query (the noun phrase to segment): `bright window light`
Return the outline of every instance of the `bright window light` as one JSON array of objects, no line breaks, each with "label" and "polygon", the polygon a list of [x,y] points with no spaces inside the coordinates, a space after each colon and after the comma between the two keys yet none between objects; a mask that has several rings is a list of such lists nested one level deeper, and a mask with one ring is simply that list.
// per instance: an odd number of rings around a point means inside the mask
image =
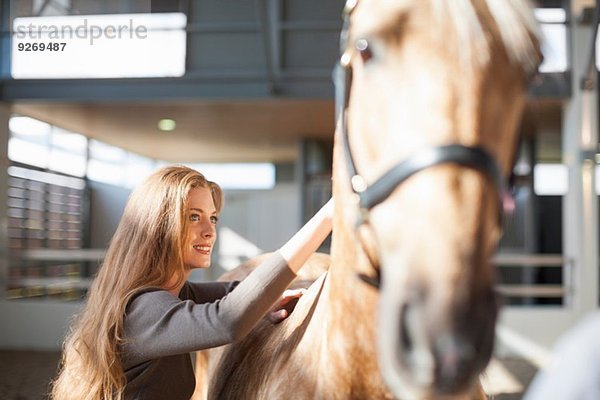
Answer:
[{"label": "bright window light", "polygon": [[542,50],[544,57],[543,61],[538,70],[543,73],[558,72],[563,72],[567,70],[568,66],[566,34],[567,30],[566,25],[560,24],[542,24],[541,27],[543,37]]},{"label": "bright window light", "polygon": [[13,161],[17,162],[42,168],[46,168],[48,165],[49,155],[50,151],[48,146],[24,140],[17,137],[13,137],[8,139],[8,158]]},{"label": "bright window light", "polygon": [[54,171],[81,177],[85,176],[86,170],[86,154],[76,154],[56,148],[52,148],[48,168]]},{"label": "bright window light", "polygon": [[123,170],[123,166],[119,164],[115,164],[94,159],[90,159],[88,163],[87,177],[91,180],[115,185],[122,186],[124,178]]},{"label": "bright window light", "polygon": [[568,191],[568,167],[562,164],[538,164],[534,166],[534,190],[537,195],[565,195]]},{"label": "bright window light", "polygon": [[536,8],[534,11],[536,18],[540,24],[542,33],[542,50],[544,57],[543,61],[538,70],[543,73],[558,72],[562,72],[566,71],[568,67],[567,48],[566,11],[562,8]]},{"label": "bright window light", "polygon": [[268,163],[230,163],[226,164],[187,164],[188,166],[197,170],[207,177],[206,178],[217,183],[224,189],[272,189],[275,185],[275,165]]},{"label": "bright window light", "polygon": [[155,166],[155,162],[151,159],[132,153],[129,153],[127,158],[126,173],[126,181],[125,183],[128,188],[133,188],[140,184],[144,180],[154,171]]},{"label": "bright window light", "polygon": [[46,123],[29,117],[19,116],[14,116],[9,119],[9,129],[11,134],[25,138],[29,140],[44,143],[46,143],[51,130],[51,125]]},{"label": "bright window light", "polygon": [[184,13],[167,13],[141,14],[120,14],[52,16],[15,18],[13,22],[11,73],[14,79],[47,78],[114,78],[137,77],[177,77],[185,74],[186,33],[185,29],[187,21]]},{"label": "bright window light", "polygon": [[539,23],[566,23],[566,14],[565,9],[561,8],[534,8],[534,14]]},{"label": "bright window light", "polygon": [[133,188],[143,181],[147,176],[151,174],[156,167],[156,162],[151,159],[99,141],[91,139],[89,142],[89,160],[87,166],[87,177],[91,180],[129,188]]},{"label": "bright window light", "polygon": [[74,133],[55,127],[54,127],[52,131],[51,142],[54,147],[58,147],[78,154],[85,154],[87,151],[87,138],[80,134]]},{"label": "bright window light", "polygon": [[117,147],[92,139],[89,144],[90,158],[99,160],[108,161],[121,164],[126,161],[127,153],[124,149]]}]

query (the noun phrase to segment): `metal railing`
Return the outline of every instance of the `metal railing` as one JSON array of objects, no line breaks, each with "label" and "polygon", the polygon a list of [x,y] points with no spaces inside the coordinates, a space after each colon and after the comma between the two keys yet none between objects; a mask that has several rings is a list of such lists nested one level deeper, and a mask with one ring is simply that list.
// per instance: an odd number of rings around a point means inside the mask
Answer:
[{"label": "metal railing", "polygon": [[[494,265],[500,268],[512,267],[533,268],[563,268],[572,266],[572,261],[562,255],[556,254],[521,254],[499,253],[493,259]],[[570,289],[563,283],[561,284],[498,284],[496,287],[499,293],[508,297],[533,298],[560,298],[570,293]]]}]

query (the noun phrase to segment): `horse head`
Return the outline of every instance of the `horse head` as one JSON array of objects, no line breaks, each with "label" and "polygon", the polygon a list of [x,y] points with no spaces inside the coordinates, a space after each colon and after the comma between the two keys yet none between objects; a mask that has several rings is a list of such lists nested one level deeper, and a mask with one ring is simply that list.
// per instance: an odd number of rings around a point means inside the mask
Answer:
[{"label": "horse head", "polygon": [[500,235],[501,194],[505,179],[510,173],[518,139],[517,131],[525,101],[527,75],[535,71],[540,60],[536,23],[528,4],[515,0],[350,0],[346,6],[338,91],[339,126],[335,144],[345,149],[335,154],[337,165],[345,164],[344,173],[335,177],[337,202],[345,211],[345,218],[356,222],[356,243],[368,253],[375,276],[380,274],[378,324],[380,369],[388,386],[400,398],[457,394],[472,386],[491,357],[498,306],[494,288],[494,270],[490,262]]}]

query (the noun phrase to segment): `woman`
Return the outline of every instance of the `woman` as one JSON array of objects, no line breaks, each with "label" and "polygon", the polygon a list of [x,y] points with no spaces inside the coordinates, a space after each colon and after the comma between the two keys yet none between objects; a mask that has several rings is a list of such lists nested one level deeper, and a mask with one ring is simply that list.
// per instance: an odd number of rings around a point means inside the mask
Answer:
[{"label": "woman", "polygon": [[[190,283],[186,281],[192,269],[209,267],[211,254],[216,238],[216,225],[222,202],[222,194],[218,185],[205,179],[203,175],[188,167],[174,166],[158,170],[132,193],[98,274],[91,287],[86,305],[74,324],[65,342],[61,370],[52,388],[52,399],[60,400],[190,399],[195,385],[189,352],[226,344],[245,336],[278,300],[299,269],[331,231],[331,201],[283,246],[240,283]],[[271,319],[285,318],[285,310],[271,312]]]}]

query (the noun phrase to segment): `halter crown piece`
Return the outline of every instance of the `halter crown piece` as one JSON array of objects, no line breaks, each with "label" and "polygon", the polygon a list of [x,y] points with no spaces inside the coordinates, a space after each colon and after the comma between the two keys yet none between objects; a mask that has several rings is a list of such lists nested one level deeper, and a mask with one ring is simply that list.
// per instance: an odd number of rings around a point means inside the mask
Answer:
[{"label": "halter crown piece", "polygon": [[[352,78],[351,58],[348,48],[350,17],[359,0],[348,0],[343,11],[343,26],[340,37],[340,60],[334,71],[334,77],[336,104],[336,120],[340,120],[342,145],[351,188],[358,199],[359,217],[356,224],[356,228],[368,222],[370,210],[388,198],[398,186],[413,175],[425,169],[442,164],[455,164],[481,172],[493,182],[498,192],[498,212],[500,224],[503,214],[503,202],[505,191],[505,180],[501,173],[496,160],[483,148],[476,146],[466,146],[458,143],[424,148],[394,166],[375,181],[370,184],[358,173],[350,146],[347,121],[348,107]],[[376,269],[377,279],[360,277],[377,288],[379,285],[379,269]]]}]

